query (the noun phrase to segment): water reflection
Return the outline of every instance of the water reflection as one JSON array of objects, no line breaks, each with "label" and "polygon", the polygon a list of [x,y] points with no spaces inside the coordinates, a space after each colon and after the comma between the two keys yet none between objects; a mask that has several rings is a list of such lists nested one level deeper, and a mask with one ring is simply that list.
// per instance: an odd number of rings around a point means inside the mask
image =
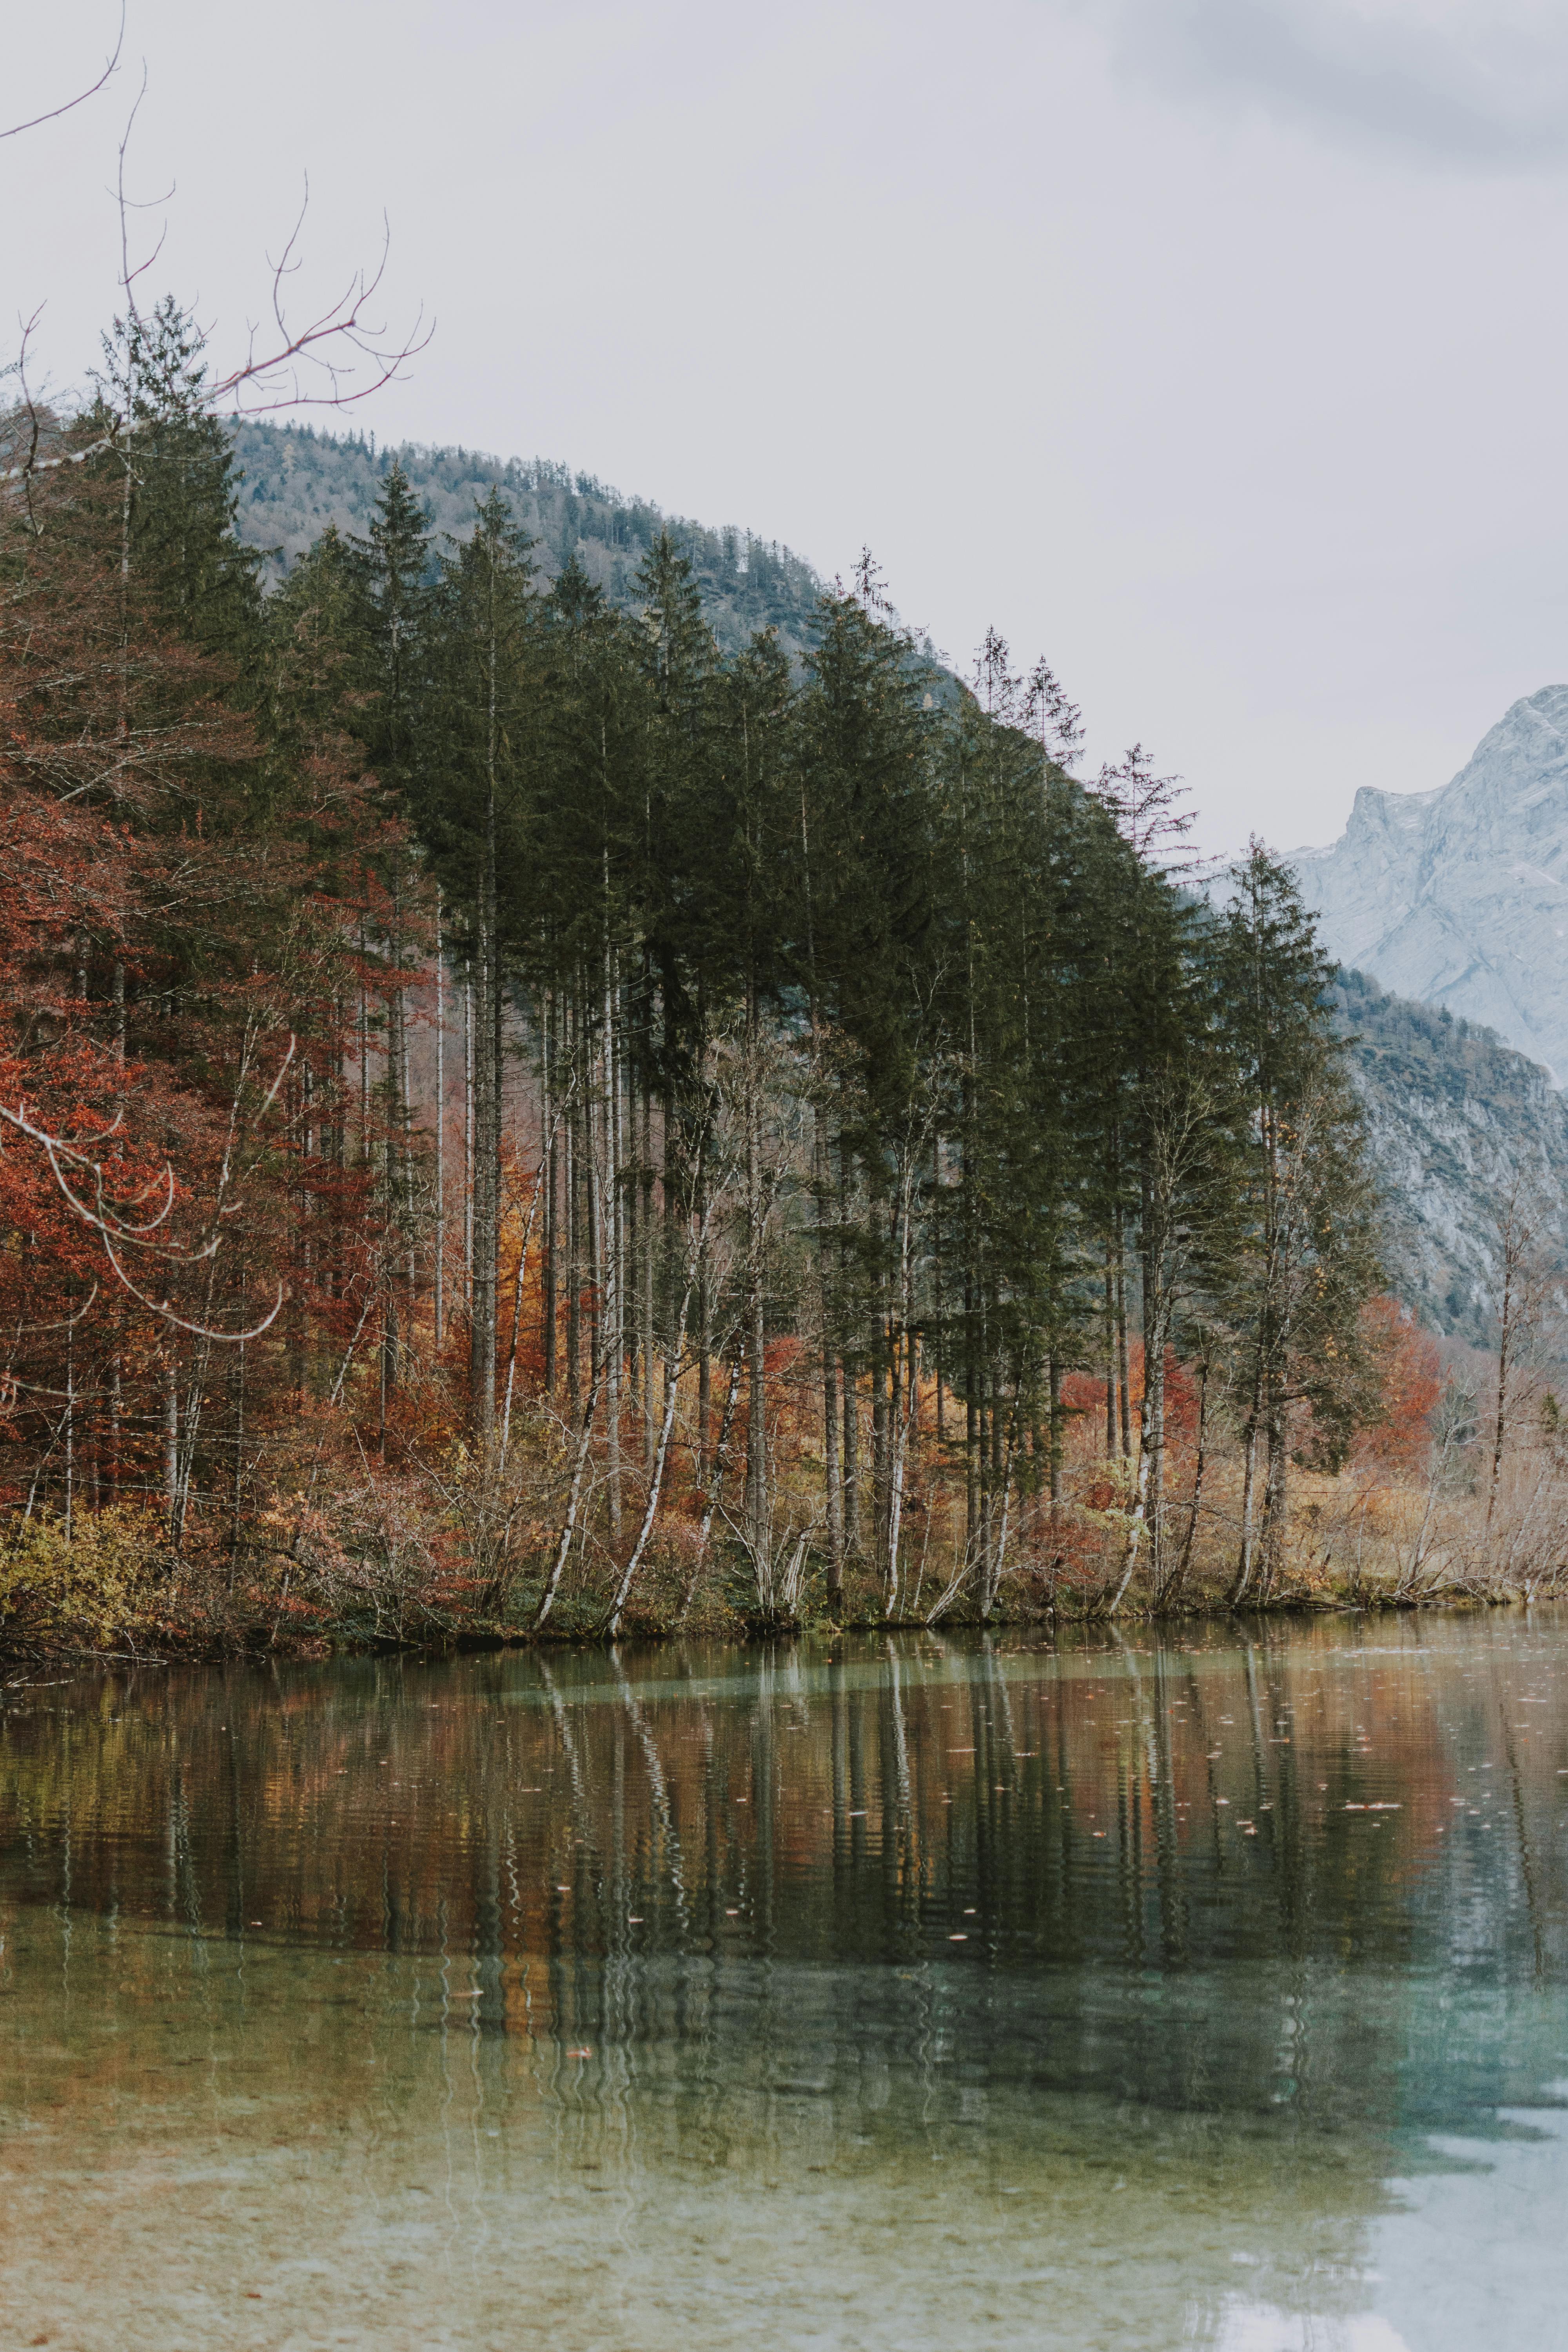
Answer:
[{"label": "water reflection", "polygon": [[1520,2242],[1506,2280],[1524,2343],[1563,2284],[1549,2210],[1568,2182],[1556,2085],[1568,2073],[1564,1876],[1568,1641],[1557,1622],[1489,1619],[1040,1645],[936,1639],[408,1662],[82,1681],[6,1695],[0,1801],[0,2101],[4,2306],[76,2345],[281,2342],[378,2344],[516,2343],[520,2313],[563,2346],[729,2344],[763,2324],[793,2341],[852,2345],[1469,2345],[1444,2269],[1480,2276],[1485,2228]]}]

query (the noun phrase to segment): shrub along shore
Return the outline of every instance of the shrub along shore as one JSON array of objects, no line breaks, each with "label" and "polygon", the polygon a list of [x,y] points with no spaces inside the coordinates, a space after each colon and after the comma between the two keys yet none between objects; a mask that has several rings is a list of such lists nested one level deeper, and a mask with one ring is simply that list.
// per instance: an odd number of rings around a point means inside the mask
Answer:
[{"label": "shrub along shore", "polygon": [[[1197,1616],[1495,1606],[1560,1597],[1568,1590],[1568,1471],[1542,1446],[1510,1460],[1488,1528],[1485,1494],[1429,1466],[1424,1479],[1370,1452],[1341,1474],[1301,1474],[1295,1537],[1275,1570],[1238,1596],[1227,1507],[1236,1505],[1234,1465],[1214,1477],[1209,1524],[1189,1546],[1193,1461],[1176,1455],[1189,1486],[1174,1564],[1163,1593],[1138,1579],[1117,1599],[1131,1521],[1125,1463],[1085,1463],[1082,1485],[1096,1501],[1021,1507],[1018,1556],[983,1620],[972,1580],[916,1575],[892,1601],[873,1564],[851,1564],[831,1605],[821,1555],[802,1560],[799,1582],[764,1602],[737,1547],[692,1574],[701,1520],[684,1519],[685,1544],[662,1540],[616,1632],[620,1639],[748,1639],[823,1629],[911,1630],[1157,1622]],[[406,1491],[374,1478],[318,1513],[306,1534],[279,1521],[270,1546],[172,1557],[157,1515],[126,1509],[103,1511],[68,1541],[58,1520],[37,1516],[0,1557],[0,1655],[23,1664],[56,1659],[306,1657],[375,1650],[436,1651],[540,1642],[605,1643],[619,1578],[611,1560],[574,1570],[542,1626],[537,1620],[545,1580],[537,1567],[498,1598],[470,1573],[459,1539],[445,1570],[412,1528]]]}]

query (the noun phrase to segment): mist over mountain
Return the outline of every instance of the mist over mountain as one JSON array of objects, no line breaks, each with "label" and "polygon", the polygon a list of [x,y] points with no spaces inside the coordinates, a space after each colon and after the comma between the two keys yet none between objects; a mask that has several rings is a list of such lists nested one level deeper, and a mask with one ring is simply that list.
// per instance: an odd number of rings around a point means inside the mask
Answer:
[{"label": "mist over mountain", "polygon": [[1293,859],[1307,903],[1319,910],[1323,945],[1343,964],[1373,975],[1386,988],[1493,1028],[1505,1042],[1544,1066],[1553,1084],[1568,1076],[1568,685],[1550,685],[1514,704],[1449,783],[1426,793],[1402,794],[1364,788],[1358,793],[1345,834],[1329,848],[1302,850]]}]

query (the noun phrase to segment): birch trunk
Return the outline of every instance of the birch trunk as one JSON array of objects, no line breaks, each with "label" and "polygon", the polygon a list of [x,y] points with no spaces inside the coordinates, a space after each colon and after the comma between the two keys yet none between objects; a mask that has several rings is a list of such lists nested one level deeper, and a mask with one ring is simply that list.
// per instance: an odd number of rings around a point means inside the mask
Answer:
[{"label": "birch trunk", "polygon": [[692,1292],[689,1284],[680,1307],[674,1345],[664,1359],[664,1405],[644,1515],[634,1547],[614,1600],[605,1630],[613,1639],[619,1632],[622,1615],[652,1533],[659,1505],[676,1408],[680,1350],[683,1346]]},{"label": "birch trunk", "polygon": [[534,1621],[535,1632],[542,1627],[552,1611],[578,1523],[583,1486],[591,1446],[592,1433],[603,1377],[603,1358],[595,1362],[588,1396],[584,1411],[566,1511],[550,1570]]}]

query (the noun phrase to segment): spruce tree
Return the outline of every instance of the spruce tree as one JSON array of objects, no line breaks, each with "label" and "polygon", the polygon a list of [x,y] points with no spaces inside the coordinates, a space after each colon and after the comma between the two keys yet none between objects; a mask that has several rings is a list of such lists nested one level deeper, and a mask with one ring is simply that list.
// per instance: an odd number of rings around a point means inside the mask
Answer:
[{"label": "spruce tree", "polygon": [[538,748],[532,685],[537,658],[537,607],[528,541],[499,488],[477,505],[474,532],[442,560],[430,610],[428,725],[422,730],[416,800],[420,828],[466,942],[474,993],[472,1258],[469,1306],[469,1412],[478,1455],[489,1465],[495,1434],[505,959],[519,941],[521,902],[534,828],[531,787]]},{"label": "spruce tree", "polygon": [[[1287,1524],[1289,1465],[1296,1409],[1306,1405],[1327,1451],[1368,1404],[1361,1311],[1380,1283],[1376,1200],[1368,1176],[1360,1113],[1349,1083],[1346,1048],[1334,1031],[1329,991],[1333,974],[1291,874],[1255,841],[1235,870],[1217,952],[1226,1046],[1245,1111],[1227,1216],[1216,1224],[1211,1255],[1214,1291],[1238,1339],[1242,1360],[1243,1496],[1233,1603],[1251,1594],[1260,1549],[1268,1581],[1275,1573]],[[1266,1452],[1261,1511],[1257,1486],[1259,1444]]]}]

